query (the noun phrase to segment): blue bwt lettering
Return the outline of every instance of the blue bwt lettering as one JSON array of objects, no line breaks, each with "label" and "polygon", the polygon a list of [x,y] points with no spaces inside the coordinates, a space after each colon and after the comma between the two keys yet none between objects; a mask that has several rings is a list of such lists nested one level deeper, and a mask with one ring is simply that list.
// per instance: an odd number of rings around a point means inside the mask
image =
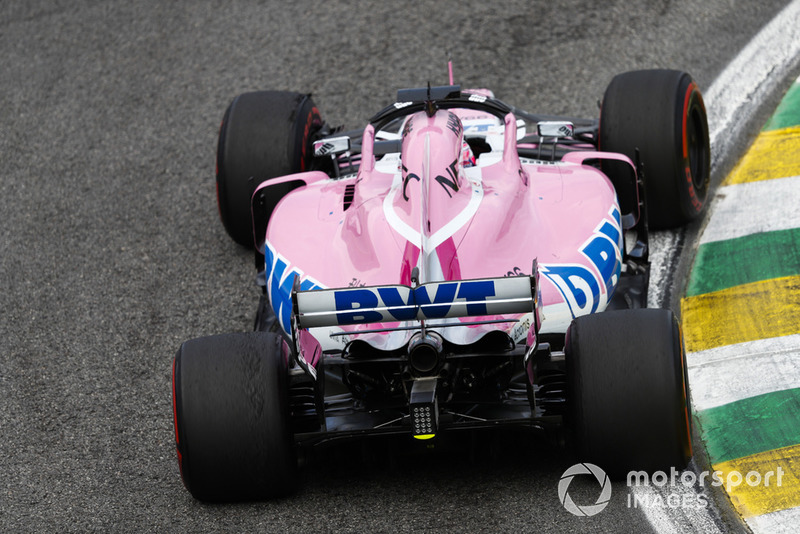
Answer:
[{"label": "blue bwt lettering", "polygon": [[[351,324],[387,321],[401,321],[444,318],[451,312],[454,303],[460,300],[466,302],[466,311],[469,316],[487,315],[486,299],[495,295],[494,282],[489,280],[474,281],[430,283],[413,289],[400,286],[393,286],[342,290],[334,292],[334,300],[339,324]],[[432,299],[430,290],[436,290]]]}]

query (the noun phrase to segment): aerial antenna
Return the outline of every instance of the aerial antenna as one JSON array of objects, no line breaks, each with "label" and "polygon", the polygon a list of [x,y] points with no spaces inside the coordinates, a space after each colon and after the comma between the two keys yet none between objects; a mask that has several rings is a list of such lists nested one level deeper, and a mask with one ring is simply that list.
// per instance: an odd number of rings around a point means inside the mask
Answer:
[{"label": "aerial antenna", "polygon": [[431,86],[429,80],[427,90],[427,99],[425,103],[425,111],[428,117],[433,117],[435,114],[438,107],[433,100],[431,94]]},{"label": "aerial antenna", "polygon": [[452,60],[449,52],[447,53],[448,57],[448,67],[449,85],[454,85],[454,78],[453,73]]}]

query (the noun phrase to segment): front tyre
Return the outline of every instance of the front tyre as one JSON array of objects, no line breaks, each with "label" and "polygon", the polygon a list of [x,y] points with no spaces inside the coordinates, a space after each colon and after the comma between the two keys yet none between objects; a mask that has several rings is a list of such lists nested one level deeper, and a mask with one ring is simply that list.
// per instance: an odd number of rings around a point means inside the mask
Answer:
[{"label": "front tyre", "polygon": [[[654,229],[673,228],[692,221],[702,213],[706,205],[710,180],[710,154],[707,119],[701,92],[688,73],[672,70],[642,70],[619,74],[613,78],[606,91],[602,102],[599,137],[599,148],[604,151],[623,153],[634,161],[637,148],[644,166],[646,199],[649,225]],[[605,164],[604,169],[615,185],[622,179],[616,177],[617,165]]]},{"label": "front tyre", "polygon": [[631,471],[643,470],[649,472],[685,468],[692,455],[690,413],[684,351],[678,322],[671,310],[653,309],[636,309],[604,312],[575,318],[567,333],[565,352],[568,387],[568,423],[579,459],[597,464],[614,478],[621,478]]},{"label": "front tyre", "polygon": [[180,347],[173,364],[173,386],[174,420],[179,463],[184,485],[196,499],[209,502],[252,501],[286,495],[295,489],[297,462],[289,418],[286,363],[280,336],[272,333],[253,332],[212,336],[187,341]]}]

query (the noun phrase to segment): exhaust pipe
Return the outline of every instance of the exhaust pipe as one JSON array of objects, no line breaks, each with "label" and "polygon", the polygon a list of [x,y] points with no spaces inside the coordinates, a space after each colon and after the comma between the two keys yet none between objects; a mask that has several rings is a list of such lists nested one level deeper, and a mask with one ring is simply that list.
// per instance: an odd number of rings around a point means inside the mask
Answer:
[{"label": "exhaust pipe", "polygon": [[408,358],[409,364],[413,372],[417,376],[434,376],[442,366],[444,362],[443,343],[441,336],[434,332],[417,332],[411,339],[408,346]]}]

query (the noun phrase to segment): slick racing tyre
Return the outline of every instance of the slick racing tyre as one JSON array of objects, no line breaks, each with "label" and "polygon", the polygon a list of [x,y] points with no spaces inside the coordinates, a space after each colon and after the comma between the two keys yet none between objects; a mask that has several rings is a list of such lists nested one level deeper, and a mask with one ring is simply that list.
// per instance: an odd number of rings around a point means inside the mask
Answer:
[{"label": "slick racing tyre", "polygon": [[622,479],[628,472],[642,470],[652,472],[659,470],[684,469],[691,457],[691,426],[684,354],[681,336],[676,318],[670,310],[654,309],[637,309],[605,312],[576,318],[568,329],[565,350],[568,389],[567,422],[579,461],[593,462],[604,470],[613,478]]},{"label": "slick racing tyre", "polygon": [[173,375],[174,420],[180,471],[185,486],[196,499],[209,502],[250,501],[285,495],[295,490],[297,462],[289,418],[286,363],[281,350],[282,339],[277,334],[254,332],[212,336],[186,341],[180,348],[174,360]]},{"label": "slick racing tyre", "polygon": [[[642,70],[620,74],[613,78],[604,95],[601,110],[599,138],[599,150],[624,153],[635,162],[635,151],[639,150],[644,169],[645,192],[649,226],[655,229],[673,228],[684,224],[698,217],[703,211],[707,201],[710,177],[710,155],[707,118],[701,93],[689,74],[672,70]],[[621,179],[617,174],[622,171],[618,163],[605,163],[603,168],[617,187]]]},{"label": "slick racing tyre", "polygon": [[[254,230],[251,212],[251,197],[257,186],[271,178],[308,170],[312,156],[311,142],[315,134],[323,125],[319,112],[309,95],[278,91],[259,91],[240,95],[234,99],[225,112],[220,128],[216,164],[217,197],[220,216],[226,231],[235,242],[248,247],[254,247]],[[270,190],[272,205],[267,211],[267,216],[280,199],[299,183],[280,184]],[[267,220],[258,221],[255,230],[260,239],[266,228]]]}]

